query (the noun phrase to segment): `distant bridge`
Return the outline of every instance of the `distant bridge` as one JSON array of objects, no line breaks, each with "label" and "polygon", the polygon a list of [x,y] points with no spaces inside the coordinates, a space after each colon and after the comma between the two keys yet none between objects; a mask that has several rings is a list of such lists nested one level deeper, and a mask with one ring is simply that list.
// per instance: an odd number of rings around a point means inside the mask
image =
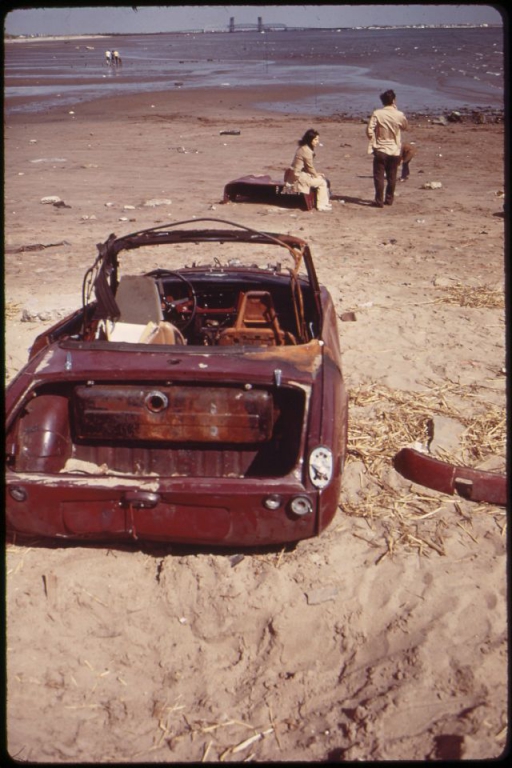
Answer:
[{"label": "distant bridge", "polygon": [[288,27],[284,24],[276,23],[268,24],[264,24],[262,17],[258,17],[257,23],[246,23],[242,22],[235,25],[235,17],[230,17],[229,28],[228,27],[229,32],[242,31],[251,31],[255,30],[259,32],[262,32],[270,30],[286,30]]},{"label": "distant bridge", "polygon": [[[242,32],[255,31],[259,32],[274,31],[286,31],[289,29],[304,29],[301,27],[289,27],[286,25],[278,22],[266,24],[263,21],[262,17],[258,17],[257,23],[235,22],[235,17],[230,17],[227,31],[231,33],[238,32]],[[196,29],[182,30],[187,34],[195,34],[209,32],[222,32],[226,31],[226,26],[213,25],[202,29]]]}]

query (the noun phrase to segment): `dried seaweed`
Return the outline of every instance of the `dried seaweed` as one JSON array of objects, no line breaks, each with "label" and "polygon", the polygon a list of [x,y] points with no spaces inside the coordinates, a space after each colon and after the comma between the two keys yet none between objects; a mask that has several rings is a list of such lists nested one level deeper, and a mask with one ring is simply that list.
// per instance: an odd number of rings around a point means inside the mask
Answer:
[{"label": "dried seaweed", "polygon": [[7,301],[5,307],[5,319],[13,319],[17,317],[21,310],[21,304]]},{"label": "dried seaweed", "polygon": [[437,287],[443,294],[442,298],[437,299],[436,303],[444,303],[453,304],[464,307],[494,309],[503,309],[505,305],[504,300],[504,292],[485,286],[472,287],[458,283],[452,286]]},{"label": "dried seaweed", "polygon": [[[364,465],[359,493],[343,499],[342,507],[345,514],[365,519],[373,531],[378,523],[383,529],[387,549],[378,560],[393,553],[399,545],[417,550],[419,554],[426,555],[432,552],[444,553],[442,530],[437,529],[439,513],[453,505],[452,498],[426,489],[424,493],[411,493],[410,486],[393,471],[393,457],[404,445],[418,444],[429,445],[431,417],[437,414],[456,420],[465,427],[457,453],[444,452],[437,457],[458,465],[477,466],[490,457],[500,457],[505,464],[506,444],[506,409],[488,403],[478,396],[486,389],[475,384],[467,386],[447,382],[443,386],[427,387],[422,392],[408,392],[379,385],[362,386],[353,390],[350,397],[350,425],[348,443],[348,462],[358,460]],[[429,527],[428,535],[420,527],[424,520]],[[471,408],[464,407],[469,399]],[[483,505],[490,510],[495,509],[489,505]]]}]

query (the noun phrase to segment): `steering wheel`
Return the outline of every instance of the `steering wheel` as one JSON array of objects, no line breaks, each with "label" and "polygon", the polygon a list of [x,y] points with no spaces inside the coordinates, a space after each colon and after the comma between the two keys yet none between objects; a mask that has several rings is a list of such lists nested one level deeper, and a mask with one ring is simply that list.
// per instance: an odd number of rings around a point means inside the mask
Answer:
[{"label": "steering wheel", "polygon": [[[171,276],[176,277],[184,283],[187,289],[187,296],[186,298],[169,301],[166,297],[161,285],[161,298],[166,312],[169,316],[169,320],[181,331],[185,330],[192,322],[195,316],[197,307],[197,297],[193,285],[182,275],[178,272],[168,271],[166,269],[165,276]],[[161,278],[158,282],[161,284]]]}]

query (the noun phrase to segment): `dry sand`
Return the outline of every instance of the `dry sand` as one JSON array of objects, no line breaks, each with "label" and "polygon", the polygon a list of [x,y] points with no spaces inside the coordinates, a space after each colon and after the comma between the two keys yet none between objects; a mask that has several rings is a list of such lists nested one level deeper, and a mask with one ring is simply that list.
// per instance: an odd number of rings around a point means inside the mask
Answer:
[{"label": "dry sand", "polygon": [[[296,233],[312,243],[320,278],[330,288],[339,313],[354,310],[357,322],[339,323],[344,372],[351,394],[350,451],[338,515],[323,536],[282,550],[238,553],[155,546],[113,548],[9,543],[7,549],[8,747],[20,761],[69,762],[363,761],[497,758],[507,745],[506,510],[437,494],[404,481],[391,467],[392,454],[406,442],[424,441],[427,422],[434,417],[439,448],[460,463],[504,469],[505,372],[503,167],[504,126],[470,121],[442,126],[426,118],[413,120],[409,137],[419,146],[408,183],[398,185],[395,206],[381,210],[372,208],[373,184],[362,122],[260,112],[251,106],[253,93],[227,91],[158,94],[84,104],[38,117],[10,118],[5,126],[6,356],[8,379],[22,367],[31,341],[61,313],[79,305],[82,276],[106,236],[191,217],[216,216],[265,230]],[[314,126],[322,133],[316,164],[330,177],[335,197],[332,213],[304,212],[260,204],[220,204],[225,182],[252,172],[280,177],[305,129]],[[59,196],[66,207],[40,203],[45,196]],[[172,200],[169,204],[145,208],[145,200]],[[424,183],[436,181],[443,186],[425,190]],[[241,135],[220,135],[236,127]]]}]

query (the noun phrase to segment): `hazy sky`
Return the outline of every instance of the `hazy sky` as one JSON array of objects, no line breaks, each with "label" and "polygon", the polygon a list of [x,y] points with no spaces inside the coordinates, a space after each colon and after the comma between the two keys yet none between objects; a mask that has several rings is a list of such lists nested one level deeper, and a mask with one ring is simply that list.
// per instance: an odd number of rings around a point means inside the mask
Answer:
[{"label": "hazy sky", "polygon": [[292,26],[319,27],[386,25],[473,23],[499,24],[501,20],[500,12],[490,4],[469,3],[448,5],[344,5],[226,5],[132,6],[98,7],[85,5],[68,8],[43,5],[20,9],[13,5],[11,10],[4,9],[4,33],[16,35],[22,34],[65,35],[104,33],[144,33],[176,31],[191,29],[227,29],[230,17],[234,16],[235,22],[247,22],[256,23],[260,15],[265,23],[276,22]]}]

